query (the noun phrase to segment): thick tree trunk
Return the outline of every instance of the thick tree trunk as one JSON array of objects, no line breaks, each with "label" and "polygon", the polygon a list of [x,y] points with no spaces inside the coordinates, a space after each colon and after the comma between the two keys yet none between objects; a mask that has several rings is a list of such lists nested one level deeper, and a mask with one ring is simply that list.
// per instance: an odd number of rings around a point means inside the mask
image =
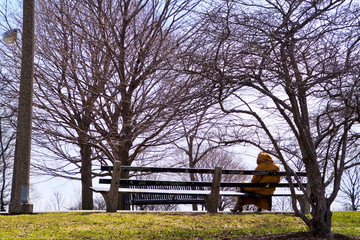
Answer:
[{"label": "thick tree trunk", "polygon": [[[312,217],[310,221],[310,232],[311,230],[313,236],[326,238],[331,237],[333,236],[331,230],[331,221],[332,213],[326,199],[325,195],[325,191],[319,190],[323,186],[317,187],[320,184],[315,184],[315,187],[311,189],[312,193],[311,198],[313,201],[313,205],[311,213]],[[314,184],[313,181],[312,184]]]},{"label": "thick tree trunk", "polygon": [[81,151],[80,149],[81,154],[82,162],[80,173],[81,173],[82,195],[82,210],[93,210],[93,193],[90,188],[92,185],[92,172],[91,151],[91,147],[85,144],[81,146]]},{"label": "thick tree trunk", "polygon": [[333,236],[331,229],[331,219],[332,213],[330,210],[330,206],[327,201],[325,194],[325,189],[319,168],[316,156],[312,157],[308,155],[304,161],[308,177],[308,185],[311,191],[310,198],[311,198],[312,210],[311,212],[312,218],[309,225],[310,230],[313,236],[320,237],[328,238]]},{"label": "thick tree trunk", "polygon": [[[118,194],[118,202],[117,209],[120,210],[130,210],[130,205],[127,205],[124,201],[124,199],[123,194]],[[120,178],[127,179],[129,178],[129,173],[124,171],[122,171],[120,175]],[[127,165],[129,164],[125,164],[123,165]]]},{"label": "thick tree trunk", "polygon": [[110,189],[108,194],[104,195],[104,197],[106,204],[106,211],[109,212],[116,212],[117,210],[119,196],[118,192],[120,175],[121,171],[121,163],[117,161],[116,160],[113,164],[113,169],[111,182]]},{"label": "thick tree trunk", "polygon": [[[130,166],[131,164],[129,153],[132,145],[131,128],[131,124],[127,124],[125,128],[125,125],[123,129],[121,135],[123,136],[120,141],[124,144],[120,144],[119,149],[119,153],[118,158],[120,161],[121,165],[122,165]],[[125,204],[122,194],[118,194],[118,200],[117,209],[120,210],[129,210],[130,206]],[[124,171],[123,170],[119,176],[119,180],[121,178],[128,179],[129,177],[129,173]]]},{"label": "thick tree trunk", "polygon": [[316,210],[312,212],[312,216],[310,230],[311,231],[313,236],[318,237],[327,238],[331,238],[333,237],[333,233],[331,231],[331,221],[332,213],[330,210],[330,206],[329,206],[324,209],[320,207],[316,209]]}]

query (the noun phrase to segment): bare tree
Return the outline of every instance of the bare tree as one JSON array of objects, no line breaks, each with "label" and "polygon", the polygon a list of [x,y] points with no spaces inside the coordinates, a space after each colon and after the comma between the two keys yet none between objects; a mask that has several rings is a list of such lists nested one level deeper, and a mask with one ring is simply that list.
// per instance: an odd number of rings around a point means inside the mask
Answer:
[{"label": "bare tree", "polygon": [[191,1],[95,1],[90,0],[77,2],[67,0],[41,2],[39,19],[43,24],[38,29],[39,42],[37,54],[38,62],[36,74],[37,92],[36,130],[40,134],[37,143],[48,150],[44,153],[54,156],[57,161],[47,162],[39,162],[38,168],[56,176],[75,178],[80,171],[83,185],[83,209],[92,209],[92,196],[89,188],[94,171],[92,165],[95,158],[98,164],[118,161],[124,165],[131,165],[138,155],[150,147],[154,147],[167,143],[178,122],[195,107],[203,107],[195,104],[197,96],[203,95],[202,91],[193,91],[198,84],[185,76],[172,70],[177,58],[179,47],[188,37],[182,22],[194,5]]},{"label": "bare tree", "polygon": [[45,209],[49,210],[50,211],[60,211],[63,209],[64,205],[64,196],[63,196],[61,191],[57,190],[53,190],[52,194],[48,201],[47,201],[45,205]]},{"label": "bare tree", "polygon": [[352,169],[350,169],[345,171],[344,177],[342,181],[342,186],[341,184],[340,191],[343,193],[346,206],[347,204],[352,211],[357,211],[360,206],[360,167],[356,167]]},{"label": "bare tree", "polygon": [[102,196],[98,196],[94,198],[94,210],[105,210],[106,208],[106,204],[103,197]]},{"label": "bare tree", "polygon": [[57,211],[60,211],[62,209],[64,202],[64,198],[61,192],[59,191],[53,191],[53,197],[51,201],[52,201],[54,209]]},{"label": "bare tree", "polygon": [[[94,126],[99,135],[99,148],[111,162],[118,161],[123,165],[131,165],[138,155],[150,146],[157,146],[168,143],[178,122],[195,107],[197,92],[192,90],[197,83],[172,70],[172,66],[178,54],[180,44],[186,39],[186,35],[179,31],[182,27],[181,22],[192,7],[191,1],[167,1],[126,1],[122,4],[113,5],[111,11],[105,4],[99,5],[90,2],[90,8],[98,20],[101,27],[101,36],[106,42],[106,51],[111,54],[112,60],[116,70],[115,76],[110,83],[109,91],[98,100],[98,114],[100,118],[95,121]],[[128,177],[125,172],[121,177]],[[101,24],[104,20],[107,24]]]},{"label": "bare tree", "polygon": [[273,209],[275,211],[291,211],[293,210],[292,205],[292,201],[291,197],[278,197],[274,199],[273,206],[274,206]]},{"label": "bare tree", "polygon": [[15,123],[16,113],[15,111],[16,107],[15,101],[14,94],[12,94],[12,88],[10,82],[10,78],[7,77],[6,70],[2,71],[2,62],[0,62],[0,182],[0,211],[5,211],[5,207],[8,203],[10,194],[11,178],[13,163],[12,159],[14,156],[16,130]]},{"label": "bare tree", "polygon": [[0,171],[1,175],[0,177],[1,181],[0,198],[0,211],[5,211],[5,207],[8,203],[9,199],[7,198],[10,196],[11,174],[12,165],[10,160],[13,156],[15,144],[15,132],[13,128],[5,127],[3,122],[11,116],[4,117],[0,115]]},{"label": "bare tree", "polygon": [[242,133],[236,141],[253,145],[262,150],[269,150],[280,160],[287,172],[293,172],[289,161],[284,157],[290,155],[295,162],[301,161],[307,173],[309,193],[302,189],[312,208],[311,219],[299,211],[293,196],[293,209],[309,227],[314,236],[331,236],[331,212],[330,207],[337,195],[340,188],[341,177],[344,169],[351,167],[359,153],[353,150],[357,132],[355,127],[358,121],[359,77],[359,59],[360,39],[354,32],[358,31],[356,7],[349,1],[338,0],[334,1],[243,1],[238,1],[221,1],[210,10],[201,15],[204,24],[199,30],[200,34],[192,41],[200,43],[190,52],[194,56],[191,61],[192,68],[188,72],[204,76],[211,80],[213,89],[217,89],[219,102],[224,112],[238,116],[237,123]]},{"label": "bare tree", "polygon": [[47,150],[41,152],[43,161],[39,161],[34,165],[41,171],[53,176],[59,176],[71,179],[81,179],[82,185],[82,209],[93,209],[93,195],[91,190],[93,173],[92,169],[94,154],[92,149],[91,126],[94,120],[95,101],[103,91],[105,85],[113,71],[107,54],[98,50],[104,48],[104,43],[98,40],[96,35],[99,31],[97,23],[80,3],[65,0],[63,1],[45,1],[38,5],[38,19],[39,25],[37,51],[36,55],[38,59],[35,77],[37,85],[36,102],[35,128],[37,136],[36,140],[39,147]]},{"label": "bare tree", "polygon": [[[73,200],[66,208],[68,210],[83,210],[82,207],[82,198],[80,194],[76,194],[74,199]],[[99,195],[98,195],[94,197],[94,205],[93,210],[104,210],[106,209],[106,205],[103,197]]]},{"label": "bare tree", "polygon": [[[103,146],[108,146],[103,150],[109,160],[118,160],[124,165],[130,165],[135,160],[136,156],[149,146],[154,146],[169,142],[165,137],[171,138],[175,124],[183,118],[191,108],[184,108],[184,106],[190,106],[196,96],[189,97],[188,93],[191,89],[189,84],[196,85],[188,80],[184,76],[171,70],[170,61],[174,60],[179,46],[186,36],[180,35],[179,23],[192,5],[188,3],[173,1],[142,1],[138,2],[128,1],[113,5],[111,9],[105,5],[98,5],[89,0],[89,8],[99,21],[106,21],[106,25],[98,22],[101,27],[99,36],[106,44],[106,51],[110,54],[112,63],[116,69],[114,75],[108,83],[107,92],[98,99],[97,113],[99,117],[95,121],[94,126],[99,136],[99,149]],[[123,18],[115,18],[114,14]],[[117,23],[120,29],[116,29]]]},{"label": "bare tree", "polygon": [[71,199],[70,203],[67,205],[66,209],[69,210],[82,210],[82,196],[81,191],[80,191],[76,189],[74,192],[74,194]]}]

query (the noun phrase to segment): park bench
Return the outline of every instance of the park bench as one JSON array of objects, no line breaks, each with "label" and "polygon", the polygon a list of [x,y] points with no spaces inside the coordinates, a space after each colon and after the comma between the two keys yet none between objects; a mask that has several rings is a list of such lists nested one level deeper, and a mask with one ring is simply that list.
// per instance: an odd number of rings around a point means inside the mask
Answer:
[{"label": "park bench", "polygon": [[[225,182],[221,181],[221,176],[225,174],[258,175],[286,176],[286,172],[268,171],[240,170],[230,170],[217,167],[214,169],[192,168],[176,168],[144,167],[121,166],[121,171],[146,174],[153,173],[187,173],[212,174],[214,179],[210,182],[202,181],[182,181],[152,180],[120,179],[120,186],[118,191],[123,197],[125,204],[132,205],[165,204],[205,204],[207,211],[212,213],[217,212],[219,198],[223,196],[244,196],[248,195],[260,197],[265,195],[237,191],[237,189],[244,187],[263,187],[290,188],[290,183],[281,182],[279,183],[261,183]],[[104,185],[90,188],[95,192],[103,194],[107,194],[110,188],[111,178],[100,178],[99,183]],[[301,211],[305,212],[306,210],[302,192],[296,191],[295,195],[301,206]],[[278,197],[291,196],[290,192],[285,193],[277,190],[271,197]],[[102,166],[100,170],[108,172],[108,175],[111,176],[113,166]],[[295,172],[298,177],[306,177],[306,173],[302,172]],[[295,187],[297,188],[301,187],[293,180],[291,184]],[[306,188],[306,182],[302,182],[302,187]],[[234,190],[221,190],[226,187]]]}]

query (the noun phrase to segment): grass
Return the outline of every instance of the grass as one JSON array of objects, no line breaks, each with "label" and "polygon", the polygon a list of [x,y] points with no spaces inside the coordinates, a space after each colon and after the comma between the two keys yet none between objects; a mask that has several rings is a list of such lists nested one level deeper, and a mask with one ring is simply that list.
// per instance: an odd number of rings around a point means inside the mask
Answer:
[{"label": "grass", "polygon": [[[291,214],[275,214],[271,213],[259,214],[230,214],[182,213],[104,213],[70,212],[68,213],[49,213],[29,215],[0,215],[0,239],[220,239],[253,235],[275,234],[288,232],[307,231],[307,229],[300,219]],[[354,236],[360,236],[360,212],[334,212],[333,219],[333,232]]]}]

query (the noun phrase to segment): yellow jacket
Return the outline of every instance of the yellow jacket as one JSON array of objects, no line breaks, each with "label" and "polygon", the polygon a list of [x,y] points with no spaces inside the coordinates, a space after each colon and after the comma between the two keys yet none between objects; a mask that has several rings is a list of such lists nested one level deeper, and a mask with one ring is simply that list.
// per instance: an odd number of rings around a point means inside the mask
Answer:
[{"label": "yellow jacket", "polygon": [[[257,159],[257,163],[258,165],[255,170],[264,171],[280,171],[280,169],[278,165],[274,163],[273,159],[272,158],[270,154],[262,152],[264,153],[260,153]],[[254,183],[279,183],[280,181],[280,176],[271,176],[253,175],[251,182]],[[265,195],[271,195],[275,192],[275,188],[271,188],[249,187],[245,187],[241,189],[244,191],[252,192]]]}]

